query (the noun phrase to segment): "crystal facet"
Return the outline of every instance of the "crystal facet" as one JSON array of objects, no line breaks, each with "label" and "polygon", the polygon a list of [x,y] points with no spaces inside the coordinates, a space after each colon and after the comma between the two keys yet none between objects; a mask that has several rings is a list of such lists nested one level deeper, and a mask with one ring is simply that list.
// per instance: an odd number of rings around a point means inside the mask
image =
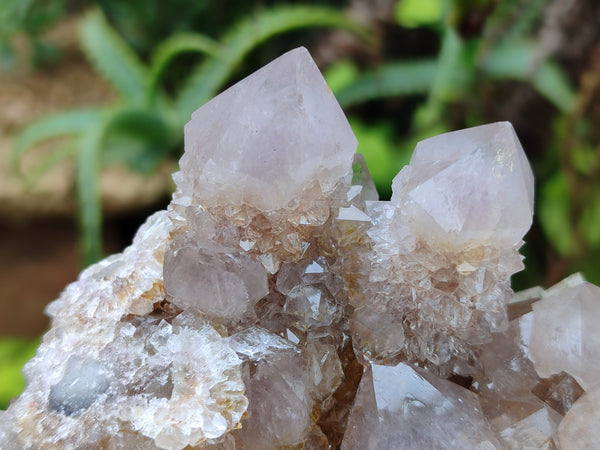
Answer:
[{"label": "crystal facet", "polygon": [[345,175],[357,146],[357,141],[338,103],[306,49],[298,48],[287,53],[221,94],[196,111],[185,128],[186,153],[181,160],[181,180],[177,186],[186,194],[205,205],[248,205],[263,211],[291,208],[290,201],[303,197],[303,191],[316,182],[325,193],[331,192],[340,178]]},{"label": "crystal facet", "polygon": [[382,366],[374,364],[368,367],[361,381],[347,425],[347,430],[341,449],[418,448],[499,448],[499,444],[481,411],[479,403],[475,394],[451,382],[428,375],[419,369],[403,363],[393,366]]},{"label": "crystal facet", "polygon": [[500,122],[443,134],[418,142],[410,163],[394,178],[392,202],[404,210],[414,234],[435,240],[438,245],[453,246],[476,242],[490,242],[509,246],[518,244],[531,225],[533,210],[533,177],[531,169],[518,139],[510,123]]},{"label": "crystal facet", "polygon": [[586,391],[600,382],[600,327],[600,288],[590,283],[583,284],[562,290],[533,304],[533,322],[529,345],[529,354],[539,375],[545,377],[565,371],[574,377]]}]

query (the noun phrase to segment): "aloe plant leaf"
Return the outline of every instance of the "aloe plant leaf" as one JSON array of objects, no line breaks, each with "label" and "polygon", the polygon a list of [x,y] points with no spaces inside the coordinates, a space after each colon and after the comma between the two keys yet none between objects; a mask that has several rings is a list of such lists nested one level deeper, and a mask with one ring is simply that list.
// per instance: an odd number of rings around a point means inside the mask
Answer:
[{"label": "aloe plant leaf", "polygon": [[151,172],[164,160],[175,145],[179,136],[165,120],[165,116],[162,111],[124,108],[113,113],[105,128],[105,135],[103,141],[102,161],[104,165],[118,164],[127,166],[133,170],[146,174]]},{"label": "aloe plant leaf", "polygon": [[341,106],[345,108],[367,101],[405,95],[427,94],[430,90],[436,77],[437,65],[437,60],[423,60],[421,61],[406,61],[387,64],[373,71],[366,72],[356,76],[354,81],[339,89],[336,93],[336,97]]},{"label": "aloe plant leaf", "polygon": [[172,60],[184,53],[196,53],[203,54],[210,57],[218,58],[223,49],[218,43],[209,37],[198,33],[179,33],[163,41],[154,51],[150,67],[150,71],[148,91],[149,101],[153,101],[157,94],[158,86],[160,79],[166,68]]},{"label": "aloe plant leaf", "polygon": [[548,61],[543,61],[536,67],[532,67],[532,63],[538,59],[538,49],[534,43],[513,41],[509,44],[500,45],[487,55],[482,66],[484,73],[492,78],[509,78],[530,82],[536,91],[548,100],[562,112],[568,112],[574,103],[576,94],[567,77],[558,66]]},{"label": "aloe plant leaf", "polygon": [[125,99],[134,104],[141,104],[145,101],[147,85],[149,80],[149,70],[140,60],[134,51],[124,40],[108,23],[100,11],[94,10],[87,14],[82,22],[80,30],[80,39],[85,53],[99,73],[103,75]]},{"label": "aloe plant leaf", "polygon": [[537,207],[537,211],[542,229],[548,239],[553,245],[560,255],[567,256],[575,254],[578,250],[577,243],[570,219],[570,197],[567,182],[563,173],[558,173],[542,186]]},{"label": "aloe plant leaf", "polygon": [[101,232],[102,218],[100,187],[101,151],[102,140],[104,133],[104,126],[98,126],[78,139],[78,153],[76,174],[77,178],[78,210],[81,233],[81,244],[84,260],[86,266],[99,260],[102,256],[102,236]]},{"label": "aloe plant leaf", "polygon": [[22,373],[23,366],[29,359],[33,357],[40,342],[40,338],[30,339],[4,337],[0,339],[0,410],[6,410],[12,398],[18,396],[22,391],[25,385],[25,378]]},{"label": "aloe plant leaf", "polygon": [[574,104],[576,97],[576,92],[572,87],[567,77],[560,67],[550,61],[546,61],[540,67],[531,80],[533,87],[544,97],[561,111],[566,112],[570,111]]},{"label": "aloe plant leaf", "polygon": [[39,182],[40,178],[61,162],[67,158],[76,155],[77,151],[77,148],[74,142],[71,142],[66,145],[61,146],[45,155],[25,176],[25,180],[24,181],[26,189],[31,189]]},{"label": "aloe plant leaf", "polygon": [[351,60],[341,60],[330,65],[323,71],[323,75],[332,91],[336,93],[342,89],[352,84],[359,74],[359,69]]},{"label": "aloe plant leaf", "polygon": [[37,144],[49,139],[75,135],[84,133],[90,127],[98,123],[102,116],[103,111],[97,109],[93,110],[86,110],[76,109],[60,113],[51,115],[36,121],[26,127],[18,133],[15,137],[11,154],[11,160],[13,167],[17,170],[21,158],[27,151]]},{"label": "aloe plant leaf", "polygon": [[600,228],[598,225],[600,222],[600,197],[595,196],[584,208],[579,226],[582,235],[590,245],[591,247],[598,248],[600,247]]},{"label": "aloe plant leaf", "polygon": [[415,125],[417,129],[426,129],[441,121],[445,103],[449,100],[450,95],[454,85],[456,76],[461,73],[460,59],[460,55],[462,48],[462,42],[456,31],[447,25],[443,31],[443,35],[441,47],[437,62],[436,72],[429,93],[427,101],[420,113],[416,118]]},{"label": "aloe plant leaf", "polygon": [[396,3],[395,12],[396,21],[403,27],[412,28],[437,24],[441,21],[444,15],[444,0],[404,0]]},{"label": "aloe plant leaf", "polygon": [[186,82],[177,97],[176,108],[183,122],[187,121],[193,111],[214,96],[227,80],[248,52],[258,45],[274,35],[302,28],[315,27],[329,27],[345,29],[367,37],[366,30],[356,22],[340,11],[330,8],[314,6],[286,6],[263,11],[254,17],[241,21],[228,32],[222,41],[224,51],[220,58],[211,58],[204,61]]}]

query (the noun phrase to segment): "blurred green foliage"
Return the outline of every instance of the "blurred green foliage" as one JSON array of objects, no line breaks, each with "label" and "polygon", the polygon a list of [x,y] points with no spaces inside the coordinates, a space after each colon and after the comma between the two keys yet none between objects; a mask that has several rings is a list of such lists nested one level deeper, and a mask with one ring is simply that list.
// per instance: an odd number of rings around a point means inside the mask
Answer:
[{"label": "blurred green foliage", "polygon": [[[219,41],[200,33],[183,32],[173,34],[154,48],[149,63],[145,63],[135,51],[107,21],[100,10],[92,10],[82,20],[80,32],[81,44],[90,61],[96,69],[120,94],[120,100],[114,105],[86,110],[67,111],[38,120],[27,127],[16,137],[12,156],[14,166],[18,170],[22,156],[38,143],[57,138],[69,138],[66,142],[62,139],[24,178],[29,186],[36,183],[41,175],[66,157],[75,156],[77,163],[76,181],[84,261],[86,265],[99,260],[102,255],[101,225],[102,219],[99,179],[101,168],[109,164],[123,164],[138,172],[150,173],[166,158],[176,156],[181,151],[183,125],[188,121],[192,112],[215,95],[237,71],[244,58],[252,49],[273,36],[293,30],[312,27],[325,27],[345,29],[365,36],[365,30],[341,11],[319,6],[285,6],[265,9],[252,16],[246,17],[233,24]],[[163,76],[170,63],[184,54],[198,53],[204,58],[188,70],[188,76],[180,81],[178,89],[173,94],[163,83]]]},{"label": "blurred green foliage", "polygon": [[[537,178],[539,226],[556,255],[584,272],[593,280],[600,280],[600,269],[581,267],[580,262],[600,256],[600,233],[595,225],[600,212],[595,175],[599,161],[593,125],[575,114],[581,95],[558,62],[548,57],[537,33],[550,0],[496,2],[492,0],[399,0],[390,17],[400,30],[428,30],[428,39],[436,41],[437,50],[406,58],[381,57],[366,64],[358,58],[340,58],[324,69],[326,77],[353,126],[382,198],[391,196],[391,177],[407,162],[417,141],[453,129],[484,123],[486,105],[475,94],[508,81],[526,85],[555,108],[554,126],[547,131],[553,136],[543,158],[532,159]],[[267,41],[273,46],[275,35],[311,27],[343,28],[360,35],[371,49],[382,44],[367,37],[373,33],[349,18],[340,6],[345,2],[328,1],[331,6],[283,6],[272,0],[260,4],[178,0],[168,5],[158,0],[121,2],[102,0],[81,19],[80,36],[82,48],[97,71],[112,84],[121,97],[117,103],[108,107],[64,112],[38,121],[23,130],[16,140],[12,159],[17,169],[23,154],[41,142],[54,140],[58,143],[23,178],[30,187],[47,171],[66,157],[77,158],[77,188],[85,265],[101,258],[102,211],[98,188],[100,170],[107,165],[121,164],[148,175],[165,159],[179,157],[182,145],[182,128],[192,111],[240,76],[255,69],[246,56]],[[31,1],[3,0],[6,4],[0,23],[10,23],[1,35],[4,42],[20,28],[36,38],[41,30],[67,10],[65,0],[48,0],[36,8]],[[396,117],[371,116],[369,105],[386,103],[406,98],[402,125]],[[463,30],[473,17],[480,18],[473,31]],[[456,108],[466,110],[457,117]]]},{"label": "blurred green foliage", "polygon": [[2,338],[0,341],[0,409],[6,409],[10,401],[13,397],[18,396],[25,386],[25,379],[21,372],[23,365],[34,356],[40,341],[38,338],[29,340],[13,338]]},{"label": "blurred green foliage", "polygon": [[0,0],[0,70],[10,70],[14,68],[16,63],[15,50],[13,42],[14,37],[20,33],[29,39],[32,47],[31,62],[34,65],[56,60],[60,55],[59,49],[41,38],[41,34],[46,28],[54,23],[64,15],[66,5],[65,0],[55,0],[34,2],[34,0]]}]

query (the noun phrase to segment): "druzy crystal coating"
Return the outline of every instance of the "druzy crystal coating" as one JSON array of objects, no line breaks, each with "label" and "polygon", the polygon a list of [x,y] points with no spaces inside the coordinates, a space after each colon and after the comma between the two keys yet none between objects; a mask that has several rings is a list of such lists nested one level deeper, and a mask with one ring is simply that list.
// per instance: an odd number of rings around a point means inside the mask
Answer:
[{"label": "druzy crystal coating", "polygon": [[577,435],[589,443],[597,442],[599,357],[597,324],[600,319],[600,289],[575,278],[547,291],[540,288],[513,298],[509,277],[524,267],[518,251],[533,217],[533,175],[511,124],[500,122],[444,134],[419,142],[411,161],[394,179],[392,201],[380,201],[348,122],[308,52],[303,47],[288,52],[198,109],[185,128],[185,145],[171,205],[148,218],[129,248],[86,269],[47,309],[53,323],[35,357],[26,365],[27,388],[0,416],[0,440],[3,449],[169,449],[198,448],[216,449],[543,448],[578,448]]}]

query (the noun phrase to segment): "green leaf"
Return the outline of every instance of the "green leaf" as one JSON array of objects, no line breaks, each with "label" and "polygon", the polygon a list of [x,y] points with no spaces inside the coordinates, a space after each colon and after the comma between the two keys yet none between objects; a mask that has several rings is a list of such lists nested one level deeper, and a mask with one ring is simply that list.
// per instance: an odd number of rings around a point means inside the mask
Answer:
[{"label": "green leaf", "polygon": [[357,151],[363,155],[372,178],[382,199],[388,199],[391,195],[391,182],[393,178],[402,167],[409,162],[412,152],[412,148],[406,148],[398,146],[394,141],[393,135],[391,127],[386,124],[379,124],[376,126],[369,126],[355,119],[350,119],[350,123],[359,143]]},{"label": "green leaf", "polygon": [[485,74],[495,79],[508,78],[530,82],[537,92],[553,104],[562,112],[568,112],[574,103],[576,94],[568,79],[559,66],[549,61],[544,61],[536,67],[531,65],[538,59],[539,51],[536,44],[528,42],[513,41],[496,47],[484,60],[482,68]]},{"label": "green leaf", "polygon": [[36,121],[26,127],[17,134],[14,141],[11,157],[12,163],[15,168],[18,168],[18,164],[24,153],[35,145],[47,140],[54,138],[80,134],[84,134],[89,128],[99,123],[102,119],[103,110],[81,110],[76,109],[49,116]]},{"label": "green leaf", "polygon": [[462,43],[456,31],[450,27],[444,27],[441,48],[438,57],[435,75],[429,93],[428,99],[420,115],[421,121],[414,123],[415,128],[424,130],[434,125],[442,119],[445,103],[451,99],[452,92],[455,87],[457,75],[461,73],[460,59],[462,47]]},{"label": "green leaf", "polygon": [[81,244],[85,266],[100,260],[102,256],[102,235],[101,231],[102,217],[100,190],[101,146],[104,133],[104,125],[95,128],[88,133],[80,137],[77,165],[77,184],[79,220],[81,231]]},{"label": "green leaf", "polygon": [[457,32],[451,26],[446,26],[443,31],[441,47],[438,57],[438,64],[435,79],[430,93],[430,97],[437,101],[447,100],[454,83],[459,66],[462,47],[462,42]]},{"label": "green leaf", "polygon": [[588,176],[592,171],[596,170],[600,163],[600,156],[594,147],[590,138],[585,144],[579,146],[575,146],[571,149],[570,154],[571,162],[574,168],[580,173]]},{"label": "green leaf", "polygon": [[6,39],[10,37],[22,27],[26,17],[34,2],[33,0],[0,0],[0,39]]},{"label": "green leaf", "polygon": [[103,141],[103,161],[104,165],[117,164],[125,165],[134,170],[146,174],[151,172],[165,159],[176,143],[176,134],[165,120],[162,112],[150,110],[123,109],[113,114],[107,124]]},{"label": "green leaf", "polygon": [[125,99],[134,104],[143,104],[146,98],[147,87],[149,80],[149,73],[136,54],[121,37],[107,22],[101,12],[94,10],[86,15],[81,25],[80,32],[81,43],[86,54],[95,67],[121,94]]},{"label": "green leaf", "polygon": [[590,245],[595,248],[600,248],[600,196],[596,195],[591,202],[587,203],[582,215],[579,226],[583,236]]},{"label": "green leaf", "polygon": [[339,61],[327,67],[323,73],[324,77],[332,91],[336,94],[343,89],[353,84],[359,75],[359,69],[350,61],[344,60],[346,61]]},{"label": "green leaf", "polygon": [[432,25],[440,22],[444,16],[445,0],[400,0],[396,3],[395,14],[395,18],[399,25],[408,28],[413,28],[423,26]]},{"label": "green leaf", "polygon": [[231,76],[238,65],[249,52],[258,45],[274,35],[298,29],[312,27],[330,27],[344,29],[354,32],[367,38],[366,30],[343,13],[335,9],[315,6],[284,6],[263,11],[254,17],[242,21],[232,28],[222,40],[223,52],[220,58],[207,59],[189,78],[179,93],[176,108],[180,115],[182,123],[187,121],[193,111],[212,98]]},{"label": "green leaf", "polygon": [[45,155],[37,165],[31,169],[29,171],[25,176],[25,185],[26,189],[30,189],[35,186],[41,177],[48,172],[55,166],[66,158],[76,155],[78,149],[73,141],[68,144],[57,148]]},{"label": "green leaf", "polygon": [[500,2],[493,0],[489,0],[492,4],[491,13],[487,18],[485,24],[484,39],[495,42],[500,41],[508,42],[520,39],[524,36],[533,35],[539,27],[541,18],[545,8],[548,4],[550,0],[523,1],[517,0],[511,0]]},{"label": "green leaf", "polygon": [[148,92],[150,102],[153,101],[156,95],[161,76],[170,62],[181,54],[190,52],[203,54],[209,57],[218,58],[223,49],[217,42],[207,36],[197,33],[179,33],[167,39],[157,46],[153,54],[150,71]]},{"label": "green leaf", "polygon": [[421,61],[406,61],[385,65],[375,70],[358,75],[352,83],[343,87],[336,92],[336,96],[343,109],[367,101],[405,95],[422,95],[428,93],[432,86],[436,75],[437,65],[436,60],[423,60]]},{"label": "green leaf", "polygon": [[32,339],[9,338],[5,337],[0,339],[0,410],[5,410],[8,406],[11,399],[19,395],[22,391],[25,385],[25,379],[22,373],[22,369],[24,364],[35,355],[36,350],[40,342],[39,338]]},{"label": "green leaf", "polygon": [[573,254],[576,250],[576,241],[570,221],[570,197],[567,182],[563,174],[559,172],[542,186],[537,206],[538,214],[543,231],[550,242],[562,256],[567,256]]},{"label": "green leaf", "polygon": [[560,110],[558,111],[567,112],[571,110],[575,101],[576,93],[567,77],[560,67],[550,61],[545,61],[538,70],[533,77],[532,84],[538,92]]}]

